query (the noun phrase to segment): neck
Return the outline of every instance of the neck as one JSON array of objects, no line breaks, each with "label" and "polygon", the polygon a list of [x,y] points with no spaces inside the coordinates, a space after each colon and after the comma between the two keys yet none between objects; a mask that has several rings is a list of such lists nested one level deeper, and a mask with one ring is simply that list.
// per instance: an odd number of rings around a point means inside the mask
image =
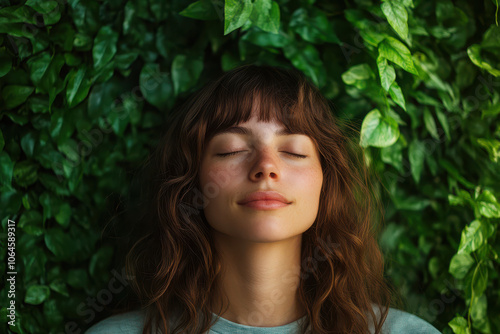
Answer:
[{"label": "neck", "polygon": [[[228,308],[218,315],[230,321],[245,325],[257,327],[272,327],[284,325],[299,319],[306,314],[305,309],[299,300],[298,293],[300,266],[301,245],[302,235],[297,236],[276,242],[252,242],[239,240],[214,231],[215,240],[218,252],[221,257],[222,273],[219,289],[226,298]],[[216,310],[221,309],[220,305],[216,305]]]}]

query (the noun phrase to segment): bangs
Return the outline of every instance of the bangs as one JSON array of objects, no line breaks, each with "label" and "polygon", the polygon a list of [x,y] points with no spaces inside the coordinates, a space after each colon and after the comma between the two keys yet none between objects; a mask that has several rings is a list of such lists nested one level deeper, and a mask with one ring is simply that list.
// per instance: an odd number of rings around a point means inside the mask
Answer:
[{"label": "bangs", "polygon": [[215,87],[213,93],[209,98],[202,111],[201,120],[205,128],[205,144],[218,133],[230,127],[246,122],[251,118],[253,107],[257,109],[258,121],[267,122],[276,121],[282,124],[288,132],[304,134],[314,139],[314,134],[318,134],[317,123],[322,121],[320,108],[314,108],[318,103],[314,100],[317,96],[314,92],[314,88],[301,73],[293,69],[284,68],[280,69],[266,66],[245,65],[227,73],[215,83]]}]

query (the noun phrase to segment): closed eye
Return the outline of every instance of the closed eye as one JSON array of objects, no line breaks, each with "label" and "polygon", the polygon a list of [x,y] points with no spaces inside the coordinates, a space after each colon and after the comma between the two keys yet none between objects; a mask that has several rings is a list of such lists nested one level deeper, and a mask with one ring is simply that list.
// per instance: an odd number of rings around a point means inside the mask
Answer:
[{"label": "closed eye", "polygon": [[[223,157],[227,156],[231,156],[241,152],[244,152],[242,151],[237,151],[235,152],[231,152],[227,153],[217,154],[217,156],[221,156]],[[307,158],[307,156],[303,155],[296,154],[288,152],[283,152],[285,153],[301,159]]]}]

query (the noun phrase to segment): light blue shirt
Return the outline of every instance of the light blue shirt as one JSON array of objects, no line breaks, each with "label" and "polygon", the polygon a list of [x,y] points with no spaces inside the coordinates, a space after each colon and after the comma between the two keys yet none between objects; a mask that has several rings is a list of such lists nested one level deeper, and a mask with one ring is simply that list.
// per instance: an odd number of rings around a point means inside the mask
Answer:
[{"label": "light blue shirt", "polygon": [[[145,311],[138,310],[108,317],[93,326],[84,334],[141,334],[142,332],[145,320]],[[288,324],[274,327],[256,327],[239,324],[220,317],[216,320],[216,315],[212,313],[213,317],[212,322],[215,322],[206,334],[223,334],[227,333],[236,334],[300,334],[300,323],[305,320],[306,316]],[[390,308],[385,322],[384,322],[382,334],[440,334],[438,330],[426,321],[412,314],[395,309]],[[373,328],[369,331],[373,334]]]}]

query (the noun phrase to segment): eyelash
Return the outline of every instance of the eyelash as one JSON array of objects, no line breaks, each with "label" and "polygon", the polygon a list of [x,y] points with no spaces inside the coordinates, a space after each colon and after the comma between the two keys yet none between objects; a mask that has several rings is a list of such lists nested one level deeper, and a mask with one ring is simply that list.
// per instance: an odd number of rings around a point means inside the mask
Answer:
[{"label": "eyelash", "polygon": [[[234,155],[243,151],[235,151],[237,152],[233,152],[227,153],[217,154],[218,156],[222,156],[222,157]],[[303,155],[295,154],[288,152],[283,152],[296,157],[302,159],[306,158],[308,156]]]}]

